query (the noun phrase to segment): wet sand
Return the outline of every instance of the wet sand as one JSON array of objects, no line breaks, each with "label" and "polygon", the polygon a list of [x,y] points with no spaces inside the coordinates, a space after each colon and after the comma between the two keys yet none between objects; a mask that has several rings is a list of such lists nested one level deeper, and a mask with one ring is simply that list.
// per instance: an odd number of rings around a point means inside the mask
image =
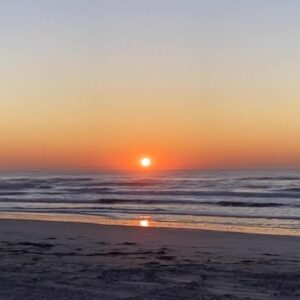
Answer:
[{"label": "wet sand", "polygon": [[0,299],[167,299],[300,299],[300,237],[295,237],[246,234],[195,230],[114,226],[74,223],[10,220],[0,220]]}]

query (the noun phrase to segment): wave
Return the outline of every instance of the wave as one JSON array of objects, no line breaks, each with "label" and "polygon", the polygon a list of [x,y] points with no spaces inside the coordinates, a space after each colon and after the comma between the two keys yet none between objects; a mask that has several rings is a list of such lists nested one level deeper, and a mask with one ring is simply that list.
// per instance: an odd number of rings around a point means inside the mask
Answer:
[{"label": "wave", "polygon": [[42,176],[38,178],[26,177],[11,178],[2,180],[3,181],[43,181],[43,182],[48,181],[56,182],[57,181],[67,181],[65,182],[72,181],[90,181],[94,179],[91,177],[79,177],[73,176],[67,177],[69,176],[57,177],[52,177],[54,176],[48,177],[42,177]]},{"label": "wave", "polygon": [[97,182],[85,184],[85,187],[94,187],[113,186],[121,186],[136,187],[140,187],[151,186],[156,185],[162,183],[161,181],[153,180],[149,181],[109,181]]},{"label": "wave", "polygon": [[286,188],[280,189],[280,191],[293,192],[300,192],[300,187],[294,187],[292,188]]},{"label": "wave", "polygon": [[281,192],[252,192],[220,191],[197,191],[175,190],[160,190],[156,191],[142,190],[118,190],[110,188],[66,188],[65,191],[72,193],[90,193],[109,195],[139,195],[162,196],[195,196],[204,197],[208,196],[223,197],[229,197],[252,198],[300,198],[300,194],[295,193]]},{"label": "wave", "polygon": [[[105,199],[107,198],[97,199],[78,200],[72,199],[24,199],[13,199],[7,198],[2,200],[1,198],[0,203],[18,203],[26,206],[26,204],[36,204],[34,205],[42,204],[61,205],[65,205],[76,204],[76,207],[81,204],[85,207],[87,207],[83,205],[93,204],[104,205],[112,204],[110,205],[124,205],[128,204],[141,205],[152,205],[156,206],[169,205],[183,205],[204,206],[202,205],[211,206],[236,207],[254,208],[275,207],[293,207],[297,208],[300,207],[300,204],[291,203],[273,202],[242,201],[201,201],[193,200],[177,199],[179,200],[171,199],[129,199],[123,199],[115,198]],[[101,208],[98,205],[97,208]]]},{"label": "wave", "polygon": [[218,205],[228,207],[226,206],[233,207],[263,207],[272,207],[287,206],[300,207],[300,205],[294,205],[279,203],[270,202],[270,203],[252,202],[243,202],[225,201],[219,201],[214,204]]},{"label": "wave", "polygon": [[243,181],[256,180],[279,181],[284,181],[288,180],[289,181],[300,180],[300,177],[296,176],[271,176],[255,177],[251,177],[251,176],[249,177],[237,178],[233,180]]},{"label": "wave", "polygon": [[163,204],[184,204],[201,205],[218,206],[245,207],[274,207],[287,206],[300,207],[300,203],[299,205],[295,205],[279,203],[269,202],[270,203],[252,202],[246,202],[224,201],[210,202],[206,201],[200,202],[194,201],[180,200],[176,201],[168,200],[164,201],[150,200],[131,200],[109,199],[101,199],[103,200],[98,200],[97,204],[98,203],[107,204],[123,204],[127,203],[146,204],[156,205]]},{"label": "wave", "polygon": [[4,192],[0,191],[0,196],[14,196],[21,195],[25,195],[25,193],[21,192],[8,191]]},{"label": "wave", "polygon": [[39,183],[31,182],[0,182],[0,190],[12,190],[19,189],[17,190],[24,189],[31,189],[36,188],[40,185]]},{"label": "wave", "polygon": [[[20,212],[20,211],[28,213],[46,213],[55,214],[59,213],[64,214],[72,214],[85,215],[98,216],[100,215],[105,216],[109,216],[113,218],[116,214],[120,214],[139,215],[148,214],[154,216],[162,215],[165,216],[185,216],[208,217],[235,218],[242,219],[274,219],[283,220],[296,221],[300,220],[300,216],[271,215],[252,215],[238,214],[227,212],[217,213],[219,212],[203,212],[187,211],[189,212],[182,211],[170,212],[170,211],[158,208],[145,209],[131,208],[121,209],[112,207],[89,209],[80,209],[72,208],[71,210],[68,208],[49,209],[41,208],[35,208],[29,210],[25,208],[19,208],[15,207],[15,208],[6,209],[5,212]],[[199,220],[188,220],[188,222],[199,222]]]},{"label": "wave", "polygon": [[105,181],[100,181],[92,182],[93,178],[59,178],[37,179],[25,179],[21,179],[7,180],[0,180],[0,190],[10,190],[37,189],[50,189],[56,187],[54,186],[66,185],[71,188],[75,186],[80,186],[84,189],[89,188],[95,188],[110,187],[108,186],[115,187],[144,187],[151,186],[159,184],[163,182],[165,185],[165,182],[157,180],[127,180]]}]

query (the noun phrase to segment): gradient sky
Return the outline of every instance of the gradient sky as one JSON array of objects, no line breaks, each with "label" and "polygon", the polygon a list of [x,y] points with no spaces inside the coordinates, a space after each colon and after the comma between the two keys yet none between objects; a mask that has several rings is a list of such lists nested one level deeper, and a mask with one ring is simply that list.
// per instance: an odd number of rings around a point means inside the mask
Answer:
[{"label": "gradient sky", "polygon": [[151,155],[160,168],[214,168],[282,166],[291,167],[300,166],[300,1],[282,0],[205,0],[28,0],[24,1],[0,0],[0,168],[78,168],[82,167],[103,168],[131,168],[141,155]]}]

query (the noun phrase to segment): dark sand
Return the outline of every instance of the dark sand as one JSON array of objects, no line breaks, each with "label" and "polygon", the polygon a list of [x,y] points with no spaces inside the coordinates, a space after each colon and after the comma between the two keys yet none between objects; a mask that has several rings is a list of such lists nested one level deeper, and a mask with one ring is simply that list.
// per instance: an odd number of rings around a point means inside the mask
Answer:
[{"label": "dark sand", "polygon": [[258,235],[191,230],[107,226],[88,224],[29,221],[0,220],[0,299],[107,299],[300,299],[300,238],[295,237]]}]

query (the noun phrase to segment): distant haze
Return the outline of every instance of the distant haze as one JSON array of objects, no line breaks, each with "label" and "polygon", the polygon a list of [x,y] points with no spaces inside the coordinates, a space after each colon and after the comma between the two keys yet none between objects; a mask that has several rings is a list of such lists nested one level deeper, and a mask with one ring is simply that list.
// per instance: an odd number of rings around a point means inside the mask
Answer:
[{"label": "distant haze", "polygon": [[300,167],[300,17],[300,1],[258,0],[239,1],[227,0],[68,0],[28,1],[5,0],[0,2],[0,169],[15,168],[132,168],[141,156],[148,155],[153,158],[154,166],[164,168]]}]

